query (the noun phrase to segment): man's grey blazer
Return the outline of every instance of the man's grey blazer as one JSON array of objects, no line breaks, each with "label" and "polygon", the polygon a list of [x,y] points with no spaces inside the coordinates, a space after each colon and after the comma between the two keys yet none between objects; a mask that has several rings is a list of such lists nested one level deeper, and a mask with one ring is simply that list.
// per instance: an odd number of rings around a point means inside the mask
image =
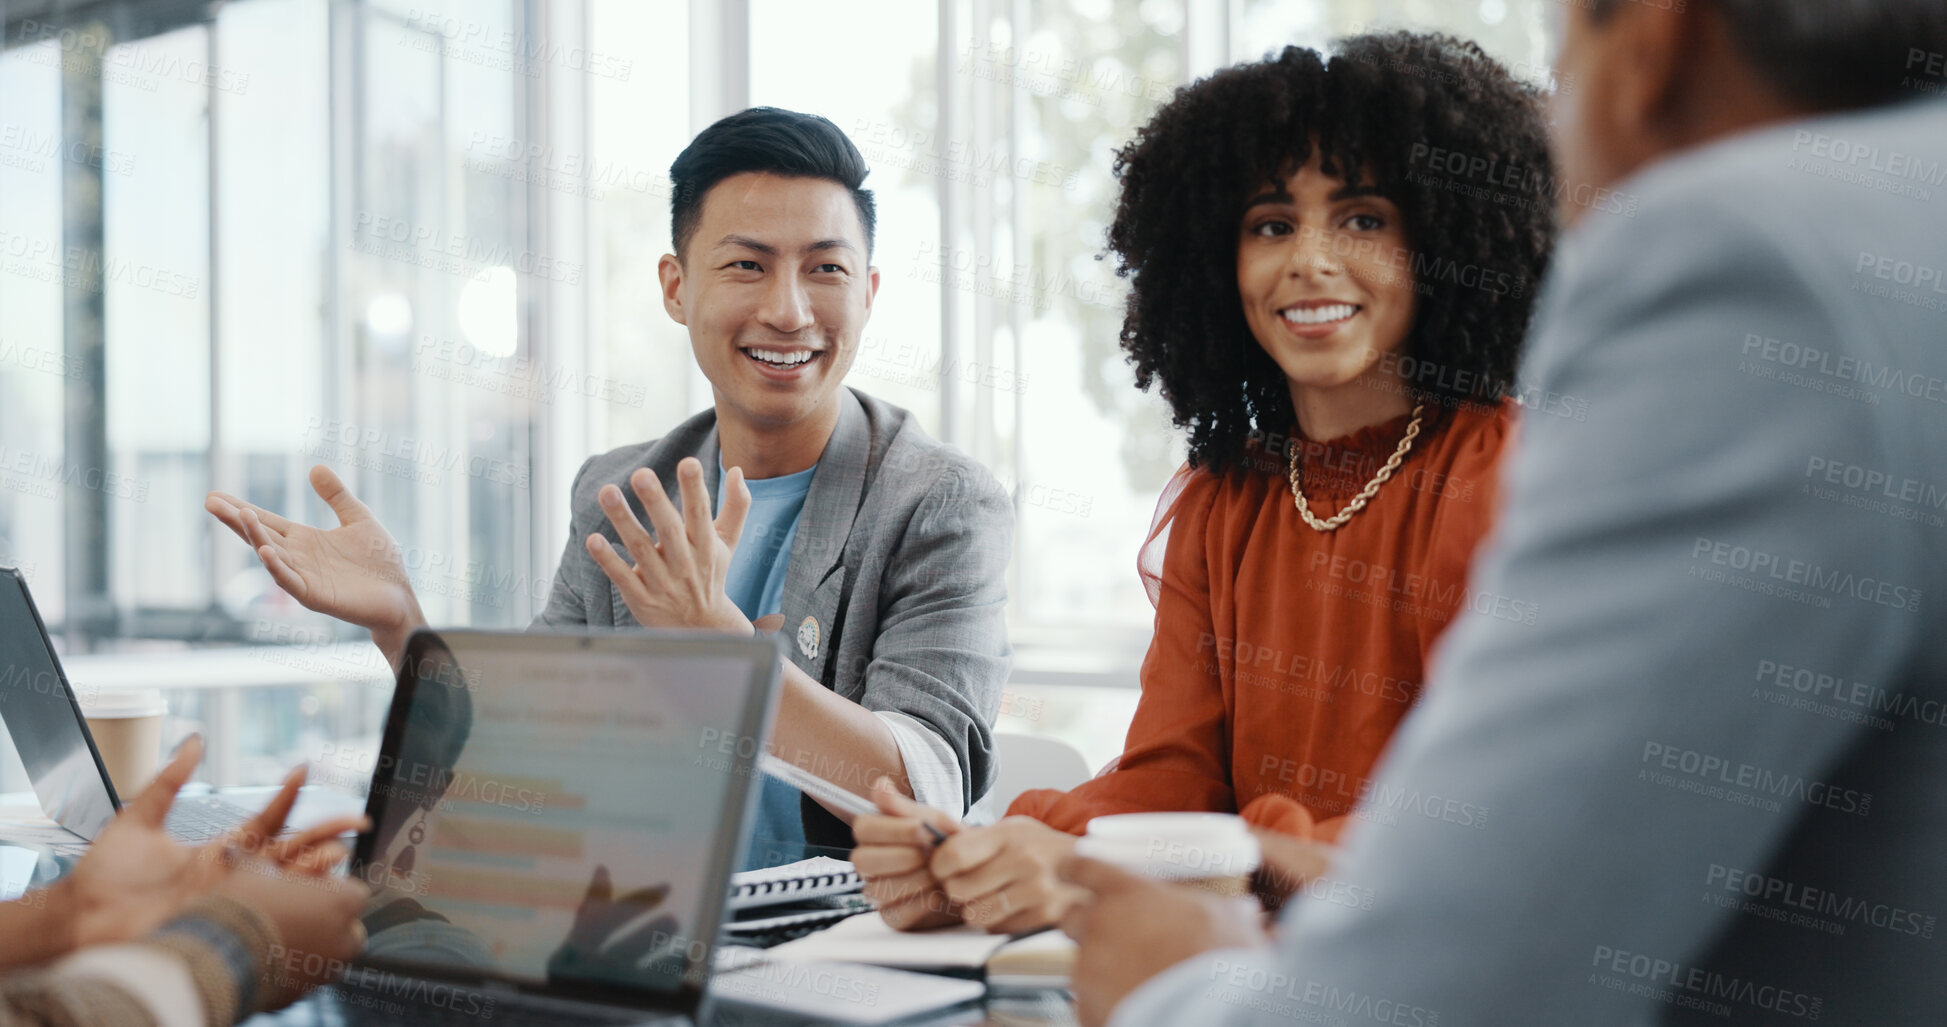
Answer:
[{"label": "man's grey blazer", "polygon": [[1617,187],[1638,204],[1635,218],[1592,212],[1565,239],[1538,311],[1526,376],[1544,402],[1526,415],[1504,479],[1503,513],[1477,562],[1470,595],[1520,598],[1539,610],[1533,626],[1493,618],[1493,601],[1471,602],[1435,657],[1423,703],[1398,734],[1335,868],[1342,881],[1289,913],[1278,947],[1193,960],[1136,991],[1115,1023],[1288,1024],[1326,1016],[1352,1024],[1488,1025],[1723,1024],[1947,1025],[1947,721],[1947,133],[1947,102],[1928,100],[1885,110],[1811,120],[1733,138],[1664,161]]},{"label": "man's grey blazer", "polygon": [[[900,711],[934,730],[955,750],[967,805],[983,795],[994,778],[992,729],[1010,662],[1004,615],[1013,519],[1010,498],[986,469],[960,451],[930,438],[905,410],[842,387],[840,416],[811,481],[801,514],[782,593],[783,636],[790,659],[810,677],[869,710]],[[621,544],[596,498],[602,485],[618,484],[645,527],[647,518],[626,480],[636,468],[650,467],[680,507],[675,466],[686,456],[700,459],[712,497],[718,486],[719,445],[714,409],[691,417],[658,441],[622,447],[588,459],[573,483],[571,532],[545,608],[532,627],[625,627],[638,625],[616,588],[585,550],[585,538],[596,531]],[[849,830],[821,807],[805,799],[805,831],[812,845],[850,848]],[[812,768],[858,792],[870,785],[836,765]]]}]

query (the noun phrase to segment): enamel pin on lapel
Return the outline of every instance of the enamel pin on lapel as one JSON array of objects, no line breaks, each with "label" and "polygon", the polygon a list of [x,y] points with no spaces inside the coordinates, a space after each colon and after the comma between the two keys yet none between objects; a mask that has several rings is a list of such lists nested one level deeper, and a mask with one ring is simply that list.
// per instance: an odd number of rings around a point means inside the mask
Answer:
[{"label": "enamel pin on lapel", "polygon": [[818,623],[814,617],[806,616],[798,627],[796,637],[798,646],[805,657],[815,659],[818,653],[820,631]]}]

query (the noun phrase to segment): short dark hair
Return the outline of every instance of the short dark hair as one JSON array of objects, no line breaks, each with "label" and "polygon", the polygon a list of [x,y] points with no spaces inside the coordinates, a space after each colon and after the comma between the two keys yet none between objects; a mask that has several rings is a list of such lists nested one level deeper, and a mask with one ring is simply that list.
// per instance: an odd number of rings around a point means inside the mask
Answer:
[{"label": "short dark hair", "polygon": [[[1722,17],[1740,54],[1784,97],[1819,112],[1881,105],[1922,95],[1911,87],[1910,56],[1947,49],[1947,4],[1939,0],[1701,0]],[[1591,15],[1599,23],[1628,0],[1592,0]]]},{"label": "short dark hair", "polygon": [[[1177,426],[1189,430],[1189,463],[1227,469],[1247,462],[1252,437],[1288,431],[1295,421],[1287,377],[1256,341],[1244,317],[1236,276],[1238,240],[1248,198],[1320,155],[1323,171],[1351,182],[1368,181],[1402,211],[1417,299],[1416,316],[1396,360],[1409,389],[1445,409],[1496,402],[1510,392],[1537,286],[1551,254],[1555,230],[1552,169],[1539,89],[1520,81],[1476,45],[1447,35],[1388,32],[1342,39],[1330,60],[1310,49],[1289,46],[1273,58],[1227,68],[1176,92],[1115,158],[1122,193],[1107,237],[1121,275],[1132,280],[1119,339],[1142,390],[1158,384]],[[1434,157],[1460,157],[1463,173],[1457,175]],[[1468,161],[1496,172],[1467,174]]]},{"label": "short dark hair", "polygon": [[870,257],[875,234],[876,216],[873,194],[861,185],[870,170],[857,148],[836,125],[824,117],[771,107],[756,107],[722,118],[701,132],[678,156],[670,167],[672,243],[680,258],[700,220],[703,200],[711,188],[726,178],[750,172],[831,180],[850,190],[860,216]]}]

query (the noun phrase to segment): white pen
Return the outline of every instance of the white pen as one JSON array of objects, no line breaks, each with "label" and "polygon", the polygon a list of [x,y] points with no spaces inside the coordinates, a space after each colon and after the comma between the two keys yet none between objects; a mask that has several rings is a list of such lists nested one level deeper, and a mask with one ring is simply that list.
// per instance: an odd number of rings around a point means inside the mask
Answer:
[{"label": "white pen", "polygon": [[[881,811],[871,800],[851,792],[767,752],[760,752],[757,757],[758,768],[764,773],[831,807],[856,815],[881,815]],[[921,824],[938,844],[946,841],[947,835],[931,823],[921,820]]]}]

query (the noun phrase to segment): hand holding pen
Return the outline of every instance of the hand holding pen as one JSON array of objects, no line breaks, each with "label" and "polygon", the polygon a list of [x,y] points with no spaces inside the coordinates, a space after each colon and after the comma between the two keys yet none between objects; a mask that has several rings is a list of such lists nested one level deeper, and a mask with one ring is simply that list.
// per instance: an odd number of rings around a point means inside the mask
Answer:
[{"label": "hand holding pen", "polygon": [[881,778],[872,789],[878,811],[860,815],[851,824],[857,844],[850,857],[865,881],[864,892],[888,923],[898,929],[921,929],[960,922],[963,913],[928,867],[936,849],[963,828],[953,815],[918,803],[900,794],[888,779]]}]

